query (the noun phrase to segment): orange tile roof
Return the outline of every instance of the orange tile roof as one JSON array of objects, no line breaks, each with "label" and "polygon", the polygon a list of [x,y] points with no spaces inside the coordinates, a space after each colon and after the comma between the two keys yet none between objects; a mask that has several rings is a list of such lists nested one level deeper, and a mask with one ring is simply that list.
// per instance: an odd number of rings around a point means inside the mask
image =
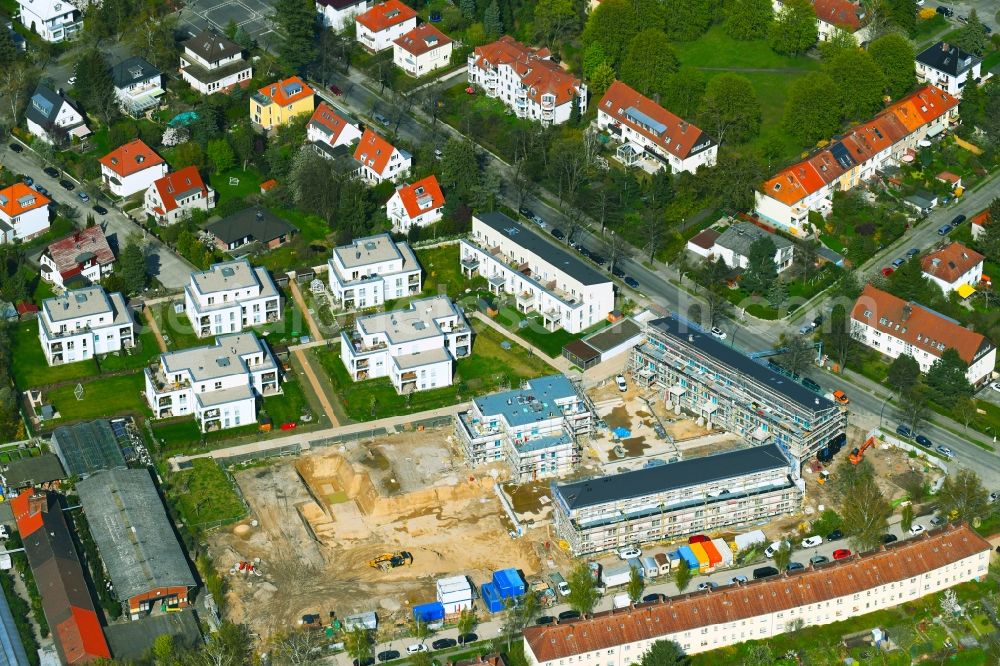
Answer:
[{"label": "orange tile roof", "polygon": [[[682,119],[620,81],[615,80],[611,85],[599,103],[599,110],[635,130],[670,154],[686,159],[695,145],[707,141],[714,145],[714,141],[698,128]],[[657,132],[636,120],[626,112],[632,107],[642,114],[663,125],[665,129],[661,132]]]},{"label": "orange tile roof", "polygon": [[909,98],[926,123],[933,121],[959,105],[959,100],[943,90],[932,85],[928,85],[912,94]]},{"label": "orange tile roof", "polygon": [[9,219],[38,208],[49,205],[51,200],[27,185],[18,182],[0,191],[0,210]]},{"label": "orange tile roof", "polygon": [[400,186],[397,191],[409,217],[414,218],[425,212],[444,207],[445,200],[436,176],[431,175],[410,185]]},{"label": "orange tile roof", "polygon": [[926,255],[921,259],[922,272],[950,284],[954,283],[963,275],[985,260],[985,256],[957,242],[953,242],[940,250]]},{"label": "orange tile roof", "polygon": [[971,220],[971,224],[977,226],[984,227],[991,221],[990,217],[989,208],[973,216]]},{"label": "orange tile roof", "polygon": [[207,188],[197,168],[193,166],[188,166],[154,181],[153,185],[155,186],[166,212],[170,212],[178,207],[176,197],[191,193],[195,190],[201,191],[203,197],[208,197]]},{"label": "orange tile roof", "polygon": [[954,348],[963,360],[970,365],[981,355],[993,348],[993,344],[982,335],[961,326],[955,321],[914,302],[908,302],[868,284],[852,308],[851,319],[872,327],[885,334],[901,340],[938,358],[949,348]]},{"label": "orange tile roof", "polygon": [[269,99],[280,106],[284,107],[305,98],[310,97],[314,94],[313,90],[298,76],[293,76],[286,79],[278,81],[263,87],[258,90],[259,94]]},{"label": "orange tile roof", "polygon": [[371,31],[375,33],[417,17],[417,12],[398,0],[389,0],[386,2],[378,4],[367,11],[355,17],[355,21],[363,25]]},{"label": "orange tile roof", "polygon": [[370,129],[366,129],[356,148],[354,158],[380,175],[386,167],[395,148],[384,139]]},{"label": "orange tile roof", "polygon": [[[837,561],[811,569],[739,585],[692,593],[658,602],[597,614],[591,618],[529,627],[523,631],[524,640],[539,664],[577,655],[602,651],[624,645],[708,626],[736,622],[851,595],[880,586],[913,578],[991,549],[991,544],[964,524],[933,530],[920,537],[897,542],[872,552]],[[850,605],[845,607],[845,612],[859,614],[864,602],[859,602],[852,611]]]},{"label": "orange tile roof", "polygon": [[561,68],[559,64],[549,59],[552,53],[546,48],[532,48],[518,42],[506,34],[495,42],[475,48],[475,66],[482,69],[495,69],[502,65],[508,65],[514,70],[524,86],[528,87],[528,96],[536,102],[540,102],[541,94],[553,94],[556,98],[556,104],[560,105],[574,98],[581,83],[580,80]]},{"label": "orange tile roof", "polygon": [[810,194],[820,189],[826,183],[813,166],[811,162],[807,160],[786,169],[764,183],[764,192],[771,197],[788,205],[792,205],[803,199]]},{"label": "orange tile roof", "polygon": [[327,140],[331,145],[335,144],[340,134],[350,123],[339,114],[325,102],[321,102],[316,109],[310,119],[309,124],[324,128],[330,132],[330,136]]},{"label": "orange tile roof", "polygon": [[139,138],[134,140],[115,149],[100,159],[100,163],[121,177],[126,177],[144,170],[165,163],[162,158]]},{"label": "orange tile roof", "polygon": [[418,56],[452,43],[451,39],[431,24],[426,23],[420,25],[396,39],[394,43],[404,50],[413,55]]},{"label": "orange tile roof", "polygon": [[27,488],[16,496],[10,499],[10,503],[13,515],[17,525],[18,531],[23,539],[30,535],[43,526],[43,516],[41,511],[32,512],[31,509],[30,499],[34,493],[34,488]]},{"label": "orange tile roof", "polygon": [[851,32],[855,32],[861,27],[864,15],[864,11],[860,4],[845,0],[811,0],[818,19],[827,23],[844,28]]}]

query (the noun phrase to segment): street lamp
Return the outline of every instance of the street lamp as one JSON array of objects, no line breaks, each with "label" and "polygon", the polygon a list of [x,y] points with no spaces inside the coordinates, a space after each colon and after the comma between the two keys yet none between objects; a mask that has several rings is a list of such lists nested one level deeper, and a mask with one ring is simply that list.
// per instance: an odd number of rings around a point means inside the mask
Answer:
[{"label": "street lamp", "polygon": [[879,416],[879,428],[882,428],[883,420],[884,410],[886,406],[892,395],[890,391],[885,398],[882,403]]}]

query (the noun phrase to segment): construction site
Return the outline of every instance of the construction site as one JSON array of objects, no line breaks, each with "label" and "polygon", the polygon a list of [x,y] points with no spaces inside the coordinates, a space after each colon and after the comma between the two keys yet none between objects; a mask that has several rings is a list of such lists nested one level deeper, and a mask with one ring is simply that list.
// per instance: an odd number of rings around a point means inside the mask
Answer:
[{"label": "construction site", "polygon": [[[441,428],[354,442],[294,458],[280,459],[267,466],[235,472],[234,477],[251,509],[250,519],[212,533],[209,542],[214,561],[228,580],[227,613],[233,621],[246,622],[263,637],[297,623],[303,615],[317,614],[326,619],[331,611],[342,617],[369,611],[378,612],[380,631],[393,632],[392,627],[405,627],[412,616],[411,606],[434,599],[436,578],[464,573],[475,583],[489,580],[492,571],[510,566],[532,576],[541,566],[538,552],[530,540],[510,538],[510,526],[495,492],[494,474],[469,471],[449,440],[450,429]],[[240,570],[240,563],[252,563],[252,571]]]}]

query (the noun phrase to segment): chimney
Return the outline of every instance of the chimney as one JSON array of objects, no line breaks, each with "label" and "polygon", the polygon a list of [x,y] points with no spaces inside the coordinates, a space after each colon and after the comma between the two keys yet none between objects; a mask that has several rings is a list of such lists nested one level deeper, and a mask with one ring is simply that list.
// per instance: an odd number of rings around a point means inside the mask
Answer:
[{"label": "chimney", "polygon": [[912,308],[910,304],[904,304],[902,311],[902,322],[906,322],[909,318],[912,312]]},{"label": "chimney", "polygon": [[43,492],[38,492],[33,494],[29,497],[28,514],[29,516],[33,516],[47,510],[47,494]]},{"label": "chimney", "polygon": [[949,44],[946,42],[942,42],[941,47],[943,52],[946,53],[949,51]]}]

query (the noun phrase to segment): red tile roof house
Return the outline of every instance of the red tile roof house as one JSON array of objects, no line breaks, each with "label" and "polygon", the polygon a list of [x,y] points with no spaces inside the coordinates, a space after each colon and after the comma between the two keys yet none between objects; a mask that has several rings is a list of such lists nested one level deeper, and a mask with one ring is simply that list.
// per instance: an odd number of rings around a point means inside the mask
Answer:
[{"label": "red tile roof house", "polygon": [[989,382],[996,363],[996,347],[984,336],[961,326],[958,322],[912,301],[908,302],[867,284],[851,310],[852,336],[862,344],[894,359],[903,354],[911,355],[918,363],[922,372],[927,372],[936,360],[949,348],[954,348],[969,367],[966,376],[970,384],[976,387]]},{"label": "red tile roof house", "polygon": [[197,168],[193,166],[188,166],[156,180],[147,188],[144,199],[144,211],[159,224],[168,225],[189,217],[192,210],[207,211],[215,207],[216,194],[214,190],[205,184]]},{"label": "red tile roof house", "polygon": [[948,171],[943,171],[935,176],[936,179],[940,181],[948,184],[954,189],[962,187],[962,179],[958,175]]},{"label": "red tile roof house", "polygon": [[46,281],[59,286],[65,286],[65,281],[78,276],[91,283],[96,283],[112,272],[115,256],[109,245],[102,229],[98,224],[75,232],[50,244],[42,253],[39,259],[41,276]]},{"label": "red tile roof house", "polygon": [[942,290],[946,297],[953,291],[957,291],[962,298],[966,298],[972,294],[979,285],[982,280],[984,256],[960,243],[954,241],[940,250],[929,253],[921,259],[921,263],[923,275]]},{"label": "red tile roof house", "polygon": [[103,184],[116,196],[127,197],[137,192],[145,191],[153,182],[167,173],[168,165],[161,157],[140,139],[136,139],[115,149],[100,159]]},{"label": "red tile roof house", "polygon": [[687,172],[695,173],[699,167],[715,165],[718,148],[717,142],[695,126],[675,115],[620,81],[614,81],[598,105],[597,124],[600,129],[608,131],[617,142],[622,143],[615,154],[625,166],[638,165],[650,174],[665,168],[671,173]]},{"label": "red tile roof house", "polygon": [[411,167],[412,159],[411,155],[405,151],[396,148],[370,129],[366,129],[354,152],[354,159],[361,163],[361,178],[373,184],[377,184],[387,180],[395,180],[407,176]]},{"label": "red tile roof house", "polygon": [[416,25],[417,12],[398,0],[388,0],[355,17],[356,35],[356,41],[370,51],[379,52],[392,47],[395,40],[414,29]]},{"label": "red tile roof house", "polygon": [[27,240],[49,230],[49,206],[51,200],[27,185],[19,182],[0,190],[0,243],[12,243],[16,240]]},{"label": "red tile roof house", "polygon": [[407,233],[411,227],[424,227],[441,220],[445,200],[436,176],[432,175],[411,184],[398,186],[395,192],[386,204],[387,216],[392,223],[392,229],[394,233]]},{"label": "red tile roof house", "polygon": [[[869,32],[867,17],[862,2],[858,0],[811,0],[816,16],[819,41],[829,41],[838,28],[854,36],[855,41],[860,45],[869,41]],[[776,14],[782,9],[783,3],[779,0],[773,0],[773,9]]]},{"label": "red tile roof house", "polygon": [[987,209],[972,217],[970,228],[972,237],[974,240],[978,240],[984,232],[986,226],[992,223],[988,209]]},{"label": "red tile roof house", "polygon": [[355,124],[344,117],[325,102],[320,102],[306,126],[308,142],[317,143],[327,144],[331,149],[342,145],[350,146],[362,137],[362,130]]},{"label": "red tile roof house", "polygon": [[453,50],[453,41],[431,24],[425,23],[406,33],[393,42],[393,62],[410,76],[419,77],[440,68],[447,67],[450,63]]},{"label": "red tile roof house", "polygon": [[61,663],[73,665],[90,663],[100,658],[110,659],[111,655],[87,583],[58,495],[35,491],[29,488],[10,500],[10,505],[41,599],[42,607]]},{"label": "red tile roof house", "polygon": [[495,42],[476,48],[468,59],[468,82],[484,90],[487,96],[500,99],[517,117],[539,121],[545,126],[565,123],[572,117],[572,104],[577,104],[582,114],[586,112],[588,100],[587,86],[551,59],[551,52],[546,48],[534,48],[526,46],[505,35]]}]

